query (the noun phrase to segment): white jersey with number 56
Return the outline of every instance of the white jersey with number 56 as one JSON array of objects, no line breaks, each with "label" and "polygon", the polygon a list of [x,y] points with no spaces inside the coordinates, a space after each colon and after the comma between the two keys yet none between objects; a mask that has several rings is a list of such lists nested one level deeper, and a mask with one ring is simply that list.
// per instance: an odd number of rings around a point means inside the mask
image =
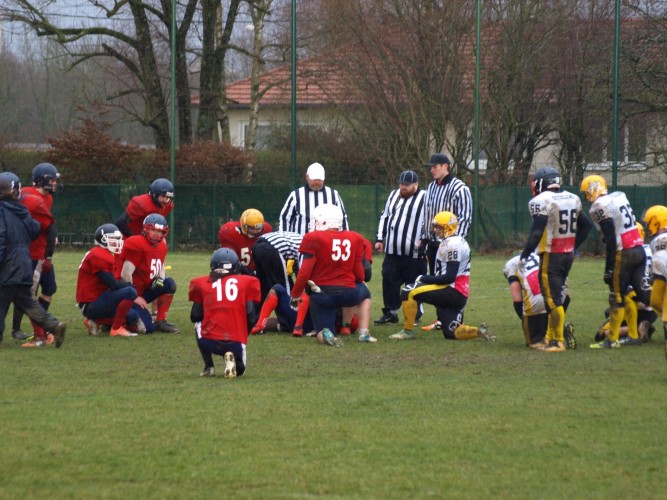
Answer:
[{"label": "white jersey with number 56", "polygon": [[539,254],[546,252],[551,253],[570,253],[574,251],[577,222],[582,206],[579,197],[567,191],[556,192],[550,191],[544,191],[529,201],[529,210],[532,217],[542,215],[548,218],[546,227],[535,252]]}]

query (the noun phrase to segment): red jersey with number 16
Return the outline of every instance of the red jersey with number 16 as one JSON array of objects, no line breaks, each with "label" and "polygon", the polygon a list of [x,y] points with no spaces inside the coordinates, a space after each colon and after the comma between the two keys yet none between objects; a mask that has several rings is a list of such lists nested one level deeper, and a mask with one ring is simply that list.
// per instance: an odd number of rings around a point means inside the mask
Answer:
[{"label": "red jersey with number 16", "polygon": [[246,302],[259,303],[261,296],[259,280],[255,276],[243,275],[230,275],[211,282],[209,276],[197,277],[190,281],[189,300],[203,305],[204,317],[201,323],[200,335],[204,338],[213,340],[241,342],[246,345],[248,337],[248,329],[246,313]]},{"label": "red jersey with number 16", "polygon": [[137,291],[138,295],[142,295],[151,285],[155,278],[159,276],[163,268],[168,248],[164,240],[154,247],[143,235],[134,235],[125,240],[122,252],[118,259],[115,275],[118,280],[120,278],[123,265],[125,261],[129,261],[135,266],[135,270],[133,274],[133,284]]}]

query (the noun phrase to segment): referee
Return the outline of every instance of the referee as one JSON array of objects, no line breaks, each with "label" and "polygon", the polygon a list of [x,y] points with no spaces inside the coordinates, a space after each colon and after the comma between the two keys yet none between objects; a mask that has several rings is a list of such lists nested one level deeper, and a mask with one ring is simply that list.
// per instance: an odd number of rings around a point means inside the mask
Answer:
[{"label": "referee", "polygon": [[282,285],[290,293],[292,284],[286,263],[291,259],[295,262],[294,266],[298,266],[299,249],[303,236],[295,232],[277,231],[266,233],[258,238],[252,250],[255,264],[255,271],[261,285],[261,302],[263,303],[271,288],[275,285]]},{"label": "referee", "polygon": [[376,241],[374,246],[376,251],[385,253],[382,269],[383,309],[383,316],[375,321],[376,325],[398,322],[398,311],[401,307],[400,289],[402,285],[413,283],[419,275],[426,274],[426,263],[423,256],[419,257],[419,244],[422,233],[422,223],[424,215],[426,192],[420,189],[416,172],[409,170],[401,172],[398,181],[400,187],[391,192],[380,217]]},{"label": "referee", "polygon": [[426,204],[423,222],[421,252],[427,256],[429,263],[429,273],[434,275],[435,258],[439,244],[432,228],[432,220],[439,212],[446,211],[453,212],[460,222],[456,234],[466,238],[472,219],[472,197],[469,189],[464,182],[457,178],[450,172],[451,162],[445,154],[439,153],[431,156],[430,161],[424,166],[429,168],[433,179],[427,187],[426,196]]},{"label": "referee", "polygon": [[318,163],[313,163],[308,168],[306,175],[306,185],[291,192],[281,211],[278,230],[298,233],[304,235],[311,231],[310,224],[315,207],[325,203],[337,205],[343,213],[343,230],[349,230],[346,212],[340,195],[335,189],[324,186],[325,174],[324,167]]}]

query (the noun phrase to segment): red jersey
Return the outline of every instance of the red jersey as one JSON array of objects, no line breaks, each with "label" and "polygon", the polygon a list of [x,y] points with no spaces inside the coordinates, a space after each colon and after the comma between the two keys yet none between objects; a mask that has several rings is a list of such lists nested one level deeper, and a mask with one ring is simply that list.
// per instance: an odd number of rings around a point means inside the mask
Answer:
[{"label": "red jersey", "polygon": [[168,249],[166,243],[163,239],[157,246],[153,246],[143,235],[135,235],[126,239],[121,253],[118,259],[115,274],[116,279],[120,279],[122,268],[125,261],[131,262],[135,267],[132,280],[134,286],[140,296],[150,287],[155,278],[159,277],[163,268]]},{"label": "red jersey", "polygon": [[167,218],[173,209],[174,205],[173,201],[165,206],[161,207],[155,203],[149,194],[143,194],[131,198],[126,209],[129,218],[128,227],[131,231],[133,235],[141,235],[143,228],[143,220],[150,214],[157,213]]},{"label": "red jersey", "polygon": [[301,254],[309,254],[314,257],[304,258],[291,294],[292,297],[299,297],[309,279],[313,280],[318,286],[335,286],[349,288],[354,288],[356,283],[364,281],[364,271],[362,261],[364,254],[364,239],[362,235],[353,231],[315,231],[305,234],[299,249]]},{"label": "red jersey", "polygon": [[203,305],[204,318],[201,324],[201,337],[212,340],[231,341],[240,342],[246,345],[248,337],[248,329],[246,313],[246,303],[250,301],[258,304],[261,298],[260,283],[256,277],[247,275],[230,275],[221,279],[211,282],[209,276],[204,276],[192,279],[190,283],[189,294],[189,300]]},{"label": "red jersey", "polygon": [[104,248],[96,246],[86,253],[79,267],[78,274],[76,294],[76,303],[86,303],[93,302],[98,299],[101,294],[109,290],[107,286],[97,275],[98,272],[105,272],[114,273],[115,255]]},{"label": "red jersey", "polygon": [[30,186],[28,187],[23,187],[20,193],[24,194],[36,196],[40,198],[44,203],[48,211],[51,212],[53,203],[53,198],[52,194],[48,193],[42,193],[34,186]]},{"label": "red jersey", "polygon": [[[252,249],[258,238],[250,238],[241,231],[241,226],[240,222],[231,221],[221,225],[218,235],[218,239],[221,247],[225,247],[233,249],[238,256],[241,263],[246,267],[255,271],[255,265],[252,253]],[[270,224],[265,221],[263,234],[271,232],[272,228]]]},{"label": "red jersey", "polygon": [[29,249],[31,259],[36,260],[44,259],[46,255],[47,240],[46,231],[50,225],[54,223],[54,218],[44,202],[41,193],[37,196],[30,194],[23,194],[20,200],[23,205],[27,208],[32,218],[36,220],[40,225],[40,233],[38,237],[31,242]]}]

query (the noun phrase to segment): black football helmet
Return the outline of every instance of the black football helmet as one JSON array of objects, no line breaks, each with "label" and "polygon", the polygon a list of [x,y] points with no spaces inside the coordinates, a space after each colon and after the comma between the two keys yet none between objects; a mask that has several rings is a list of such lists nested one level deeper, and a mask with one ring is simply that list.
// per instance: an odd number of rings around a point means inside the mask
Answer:
[{"label": "black football helmet", "polygon": [[158,178],[152,182],[149,188],[149,194],[154,202],[159,205],[161,205],[158,201],[158,196],[165,196],[169,198],[169,202],[173,199],[174,195],[174,187],[171,181],[167,179],[163,178]]},{"label": "black football helmet", "polygon": [[229,248],[224,247],[216,250],[213,254],[210,262],[211,272],[219,275],[238,274],[241,266],[238,256],[235,251]]},{"label": "black football helmet", "polygon": [[156,213],[151,213],[144,220],[142,234],[148,239],[151,244],[156,245],[160,243],[167,235],[169,231],[169,226],[165,217]]},{"label": "black football helmet", "polygon": [[0,175],[0,199],[4,199],[9,198],[17,199],[20,197],[21,185],[19,177],[15,174],[11,172],[2,172]]},{"label": "black football helmet", "polygon": [[122,234],[117,226],[110,223],[99,226],[95,232],[94,238],[97,245],[106,249],[115,254],[120,254],[122,250],[124,242]]},{"label": "black football helmet", "polygon": [[532,187],[533,195],[537,195],[545,191],[552,189],[560,189],[561,183],[561,177],[559,171],[552,167],[544,167],[537,170],[533,176]]},{"label": "black football helmet", "polygon": [[[44,188],[47,192],[53,193],[57,190],[61,175],[53,164],[49,163],[41,163],[34,167],[32,174],[33,183],[35,186]],[[52,183],[55,178],[56,183]]]}]

